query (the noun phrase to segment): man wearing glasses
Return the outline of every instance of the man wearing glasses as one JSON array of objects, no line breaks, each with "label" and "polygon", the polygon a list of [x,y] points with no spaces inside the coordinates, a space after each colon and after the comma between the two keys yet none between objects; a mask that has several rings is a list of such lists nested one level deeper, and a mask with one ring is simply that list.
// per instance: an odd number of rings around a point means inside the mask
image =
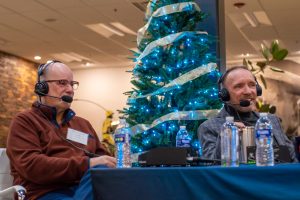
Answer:
[{"label": "man wearing glasses", "polygon": [[34,102],[31,109],[17,114],[11,123],[7,144],[7,153],[10,160],[11,168],[11,173],[14,179],[14,185],[21,185],[27,189],[27,199],[51,200],[90,199],[91,197],[87,190],[91,190],[91,185],[86,188],[87,183],[86,180],[89,175],[85,174],[88,169],[97,165],[104,165],[108,167],[115,167],[116,163],[115,158],[108,156],[108,153],[100,142],[94,130],[89,122],[82,118],[75,116],[75,113],[70,108],[75,89],[79,86],[78,82],[73,80],[73,74],[69,67],[58,61],[53,61],[39,66],[37,82],[35,86],[35,92],[38,96],[39,100]]}]

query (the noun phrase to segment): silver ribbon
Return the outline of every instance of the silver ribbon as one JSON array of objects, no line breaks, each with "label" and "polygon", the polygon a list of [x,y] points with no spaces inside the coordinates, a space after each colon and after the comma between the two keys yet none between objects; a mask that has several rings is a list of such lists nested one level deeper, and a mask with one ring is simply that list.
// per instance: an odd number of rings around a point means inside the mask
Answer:
[{"label": "silver ribbon", "polygon": [[187,82],[195,79],[198,78],[198,77],[215,70],[217,69],[217,67],[216,63],[208,63],[208,64],[200,66],[188,72],[173,80],[164,86],[153,92],[145,95],[137,96],[137,93],[134,93],[128,98],[128,102],[134,102],[134,99],[143,98],[148,96],[157,95],[171,90],[186,83]]},{"label": "silver ribbon", "polygon": [[153,7],[156,3],[157,0],[153,0],[149,1],[149,2],[147,6],[146,13],[145,11],[145,16],[147,20],[150,18],[153,12]]},{"label": "silver ribbon", "polygon": [[[141,41],[144,37],[144,35],[146,31],[151,23],[153,17],[157,17],[174,13],[179,12],[185,11],[187,10],[191,10],[196,9],[194,10],[200,11],[200,7],[194,2],[186,2],[182,3],[178,3],[165,6],[161,7],[155,11],[149,19],[146,25],[139,29],[137,35],[137,46],[139,46]],[[147,11],[146,18],[147,16],[147,15],[151,14],[152,11],[151,11],[147,9]],[[153,2],[149,2],[148,7],[149,5]]]},{"label": "silver ribbon", "polygon": [[198,120],[207,119],[216,115],[219,111],[218,109],[215,109],[211,110],[203,110],[185,111],[181,111],[170,113],[167,114],[155,120],[154,120],[152,124],[138,124],[134,126],[131,127],[131,132],[133,136],[136,134],[144,132],[156,126],[161,123],[166,122],[164,121],[179,120]]},{"label": "silver ribbon", "polygon": [[185,32],[174,33],[154,41],[147,45],[147,46],[142,53],[136,60],[138,60],[135,62],[138,62],[143,58],[149,54],[158,46],[165,46],[174,42],[178,40],[187,35],[194,35],[199,34],[199,35],[203,34],[208,35],[208,33],[204,31],[183,31]]}]

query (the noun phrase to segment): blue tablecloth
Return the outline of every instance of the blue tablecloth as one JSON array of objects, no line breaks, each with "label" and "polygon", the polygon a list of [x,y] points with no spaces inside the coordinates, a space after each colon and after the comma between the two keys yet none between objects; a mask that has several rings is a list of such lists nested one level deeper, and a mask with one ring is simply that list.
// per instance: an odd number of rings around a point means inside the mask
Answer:
[{"label": "blue tablecloth", "polygon": [[229,167],[227,168],[218,166],[208,167],[177,167],[155,168],[141,168],[119,169],[93,169],[91,172],[95,199],[100,200],[155,200],[161,200],[210,199],[264,199],[300,199],[300,164],[296,164],[283,164],[272,167],[259,167],[246,165],[238,167]]}]

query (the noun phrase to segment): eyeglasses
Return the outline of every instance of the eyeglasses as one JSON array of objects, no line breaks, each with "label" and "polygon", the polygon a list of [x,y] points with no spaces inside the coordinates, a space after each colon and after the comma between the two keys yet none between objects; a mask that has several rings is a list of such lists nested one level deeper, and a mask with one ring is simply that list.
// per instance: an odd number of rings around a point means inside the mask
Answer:
[{"label": "eyeglasses", "polygon": [[63,79],[59,80],[47,80],[44,82],[56,82],[59,86],[64,87],[68,87],[66,86],[71,85],[71,87],[75,90],[78,88],[79,84],[79,82],[75,81],[70,81]]}]

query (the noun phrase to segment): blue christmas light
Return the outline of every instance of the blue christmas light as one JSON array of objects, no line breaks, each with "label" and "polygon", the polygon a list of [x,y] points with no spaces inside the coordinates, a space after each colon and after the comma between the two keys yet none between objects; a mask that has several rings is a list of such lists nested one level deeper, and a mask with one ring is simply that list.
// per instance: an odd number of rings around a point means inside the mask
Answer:
[{"label": "blue christmas light", "polygon": [[[164,37],[168,44],[159,44],[160,46],[152,46],[153,48],[149,54],[144,54],[143,59],[137,62],[133,71],[134,80],[137,82],[133,91],[139,93],[137,96],[154,93],[165,85],[196,67],[206,64],[214,59],[215,53],[213,55],[205,52],[208,46],[208,38],[203,34],[199,34],[195,28],[201,19],[194,15],[195,10],[193,6],[181,12],[175,12],[168,15],[161,13],[160,17],[153,17],[147,16],[146,20],[149,25],[141,39],[139,46],[140,52],[143,52],[149,44]],[[169,146],[175,144],[174,139],[180,124],[189,119],[187,128],[190,134],[195,138],[195,127],[199,125],[198,115],[192,110],[199,109],[217,108],[215,99],[218,92],[212,86],[216,81],[218,76],[212,72],[211,75],[204,74],[204,79],[201,75],[194,79],[189,80],[183,85],[177,85],[171,90],[152,96],[138,98],[134,105],[127,102],[129,109],[124,109],[126,114],[133,123],[144,124],[151,124],[155,119],[158,125],[151,129],[145,131],[141,129],[132,138],[132,148],[134,153],[141,152],[160,146]],[[149,1],[154,3],[149,3],[150,14],[159,8],[164,9],[168,4],[168,10],[163,10],[170,12],[170,7],[176,9],[171,3],[187,2],[184,0],[177,1]],[[182,119],[174,119],[165,121],[159,120],[160,117],[172,113],[180,118],[182,116],[175,114],[181,111],[192,111]],[[178,37],[174,40],[172,33],[178,33]],[[133,56],[141,56],[136,54]]]}]

